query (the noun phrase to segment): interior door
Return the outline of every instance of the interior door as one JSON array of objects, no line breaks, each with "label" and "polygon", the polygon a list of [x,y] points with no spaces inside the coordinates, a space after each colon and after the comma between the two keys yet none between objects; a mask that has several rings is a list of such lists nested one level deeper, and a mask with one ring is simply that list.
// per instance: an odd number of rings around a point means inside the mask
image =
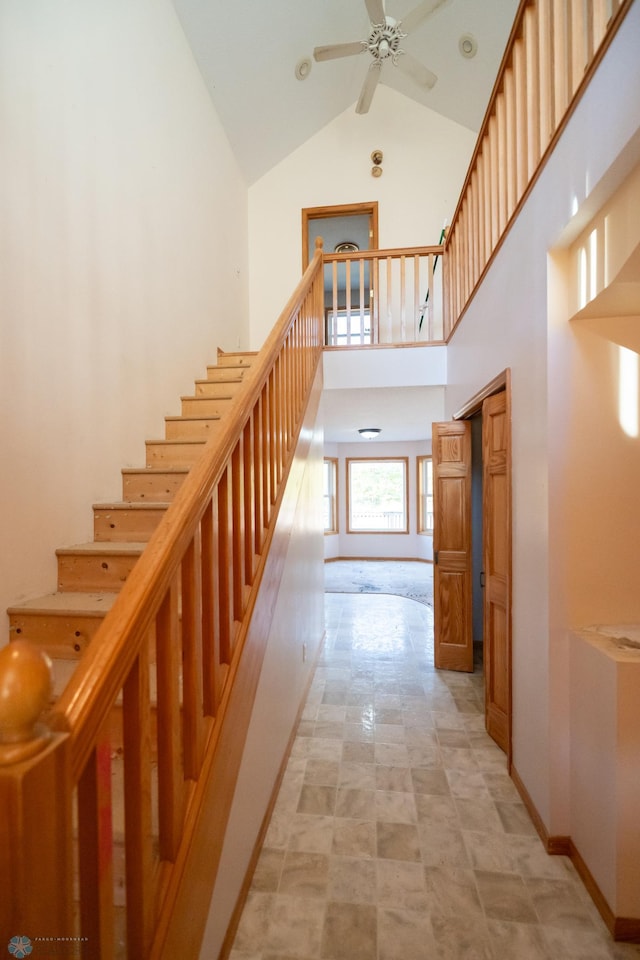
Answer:
[{"label": "interior door", "polygon": [[445,423],[434,423],[432,430],[432,447],[434,498],[434,612],[435,664],[436,668],[471,672],[473,668],[471,518],[471,425],[469,421],[459,420]]},{"label": "interior door", "polygon": [[510,757],[511,741],[511,497],[510,492],[511,484],[510,417],[506,390],[485,399],[482,406],[483,426],[483,501],[484,529],[483,543],[485,577],[484,624],[485,719],[487,732]]}]

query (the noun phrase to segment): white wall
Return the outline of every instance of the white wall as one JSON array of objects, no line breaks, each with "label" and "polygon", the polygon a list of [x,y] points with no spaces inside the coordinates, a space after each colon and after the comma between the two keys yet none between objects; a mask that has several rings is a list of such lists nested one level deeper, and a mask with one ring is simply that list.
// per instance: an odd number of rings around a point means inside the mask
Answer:
[{"label": "white wall", "polygon": [[[325,536],[325,559],[348,558],[383,558],[433,560],[432,536],[417,534],[417,457],[431,453],[431,442],[426,440],[413,442],[381,442],[376,440],[369,443],[358,442],[351,444],[342,443],[325,445],[325,456],[338,457],[339,531],[337,535]],[[347,458],[363,458],[386,457],[397,458],[408,457],[408,489],[409,533],[347,533]]]},{"label": "white wall", "polygon": [[[55,547],[92,539],[92,501],[121,498],[120,466],[144,464],[144,438],[162,436],[164,414],[179,413],[179,398],[215,359],[217,346],[227,349],[248,345],[247,191],[169,0],[67,0],[63,2],[4,0],[0,7],[0,140],[2,155],[0,186],[0,301],[2,305],[0,363],[0,431],[3,466],[0,476],[0,610],[25,596],[55,589]],[[0,641],[7,640],[3,618]]]},{"label": "white wall", "polygon": [[[381,247],[438,244],[444,220],[452,217],[476,138],[469,130],[421,106],[383,85],[379,85],[369,114],[354,118],[352,106],[249,188],[251,347],[259,348],[302,274],[301,209],[307,207],[379,201],[379,242]],[[384,152],[383,175],[375,180],[371,175],[371,151],[378,148]],[[276,251],[280,263],[274,270],[272,256]]]},{"label": "white wall", "polygon": [[569,314],[555,264],[547,255],[572,223],[582,220],[612,165],[640,128],[640,70],[636,41],[640,31],[640,3],[633,4],[625,21],[493,265],[452,340],[448,352],[447,410],[450,415],[506,366],[512,369],[513,401],[513,677],[514,764],[551,834],[570,834],[568,803],[568,623],[563,596],[567,544],[562,523],[566,493],[562,478],[566,470],[571,426],[567,408],[571,370],[556,354],[556,337],[565,337]]}]

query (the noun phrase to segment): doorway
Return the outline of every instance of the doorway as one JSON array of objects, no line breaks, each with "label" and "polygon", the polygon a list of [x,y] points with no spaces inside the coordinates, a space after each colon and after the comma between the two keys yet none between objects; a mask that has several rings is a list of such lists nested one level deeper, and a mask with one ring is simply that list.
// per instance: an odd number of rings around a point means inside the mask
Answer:
[{"label": "doorway", "polygon": [[361,250],[378,249],[378,202],[372,202],[307,208],[302,208],[302,270],[306,269],[314,252],[316,237],[323,237],[325,253],[333,253],[340,244],[351,243]]},{"label": "doorway", "polygon": [[[434,516],[434,589],[435,665],[442,669],[472,671],[474,664],[474,639],[479,642],[480,622],[482,630],[482,657],[485,681],[485,723],[487,731],[511,759],[511,396],[510,371],[506,370],[469,401],[449,423],[433,424]],[[481,555],[478,546],[478,535],[482,543]]]}]

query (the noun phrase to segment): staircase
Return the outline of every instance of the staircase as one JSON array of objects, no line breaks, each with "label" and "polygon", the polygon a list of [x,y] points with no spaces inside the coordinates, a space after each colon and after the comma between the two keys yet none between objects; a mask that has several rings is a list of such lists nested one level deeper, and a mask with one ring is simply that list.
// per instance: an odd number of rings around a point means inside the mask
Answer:
[{"label": "staircase", "polygon": [[217,364],[207,367],[207,379],[196,380],[194,395],[181,397],[181,415],[165,417],[165,439],[146,441],[145,467],[122,469],[122,501],[93,504],[94,539],[90,542],[59,548],[56,552],[58,568],[57,592],[9,607],[10,640],[26,639],[46,652],[52,660],[54,673],[54,700],[65,686],[75,666],[97,630],[191,467],[198,459],[208,440],[216,434],[225,415],[242,392],[255,353],[246,352],[228,353],[218,350]]}]

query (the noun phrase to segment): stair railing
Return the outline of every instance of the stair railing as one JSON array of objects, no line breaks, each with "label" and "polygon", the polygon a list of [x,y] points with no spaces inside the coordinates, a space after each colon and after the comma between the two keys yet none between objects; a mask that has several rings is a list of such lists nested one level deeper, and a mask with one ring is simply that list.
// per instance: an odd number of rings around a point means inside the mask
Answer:
[{"label": "stair railing", "polygon": [[432,246],[325,254],[325,345],[335,347],[351,347],[369,345],[443,342],[443,305],[442,270],[435,270],[444,247]]},{"label": "stair railing", "polygon": [[[204,927],[250,713],[244,706],[225,724],[243,650],[283,492],[322,351],[323,295],[321,246],[251,368],[242,395],[185,480],[51,713],[52,734],[31,730],[47,687],[43,679],[29,716],[8,723],[0,710],[0,802],[3,812],[0,861],[0,930],[10,936],[66,941],[67,955],[87,958],[194,956]],[[18,703],[24,688],[12,662],[8,685]],[[205,875],[188,878],[195,857],[205,857]],[[209,837],[207,850],[193,853],[203,835]]]},{"label": "stair railing", "polygon": [[444,337],[449,340],[526,199],[633,0],[523,0],[520,4],[445,244],[445,296]]}]

